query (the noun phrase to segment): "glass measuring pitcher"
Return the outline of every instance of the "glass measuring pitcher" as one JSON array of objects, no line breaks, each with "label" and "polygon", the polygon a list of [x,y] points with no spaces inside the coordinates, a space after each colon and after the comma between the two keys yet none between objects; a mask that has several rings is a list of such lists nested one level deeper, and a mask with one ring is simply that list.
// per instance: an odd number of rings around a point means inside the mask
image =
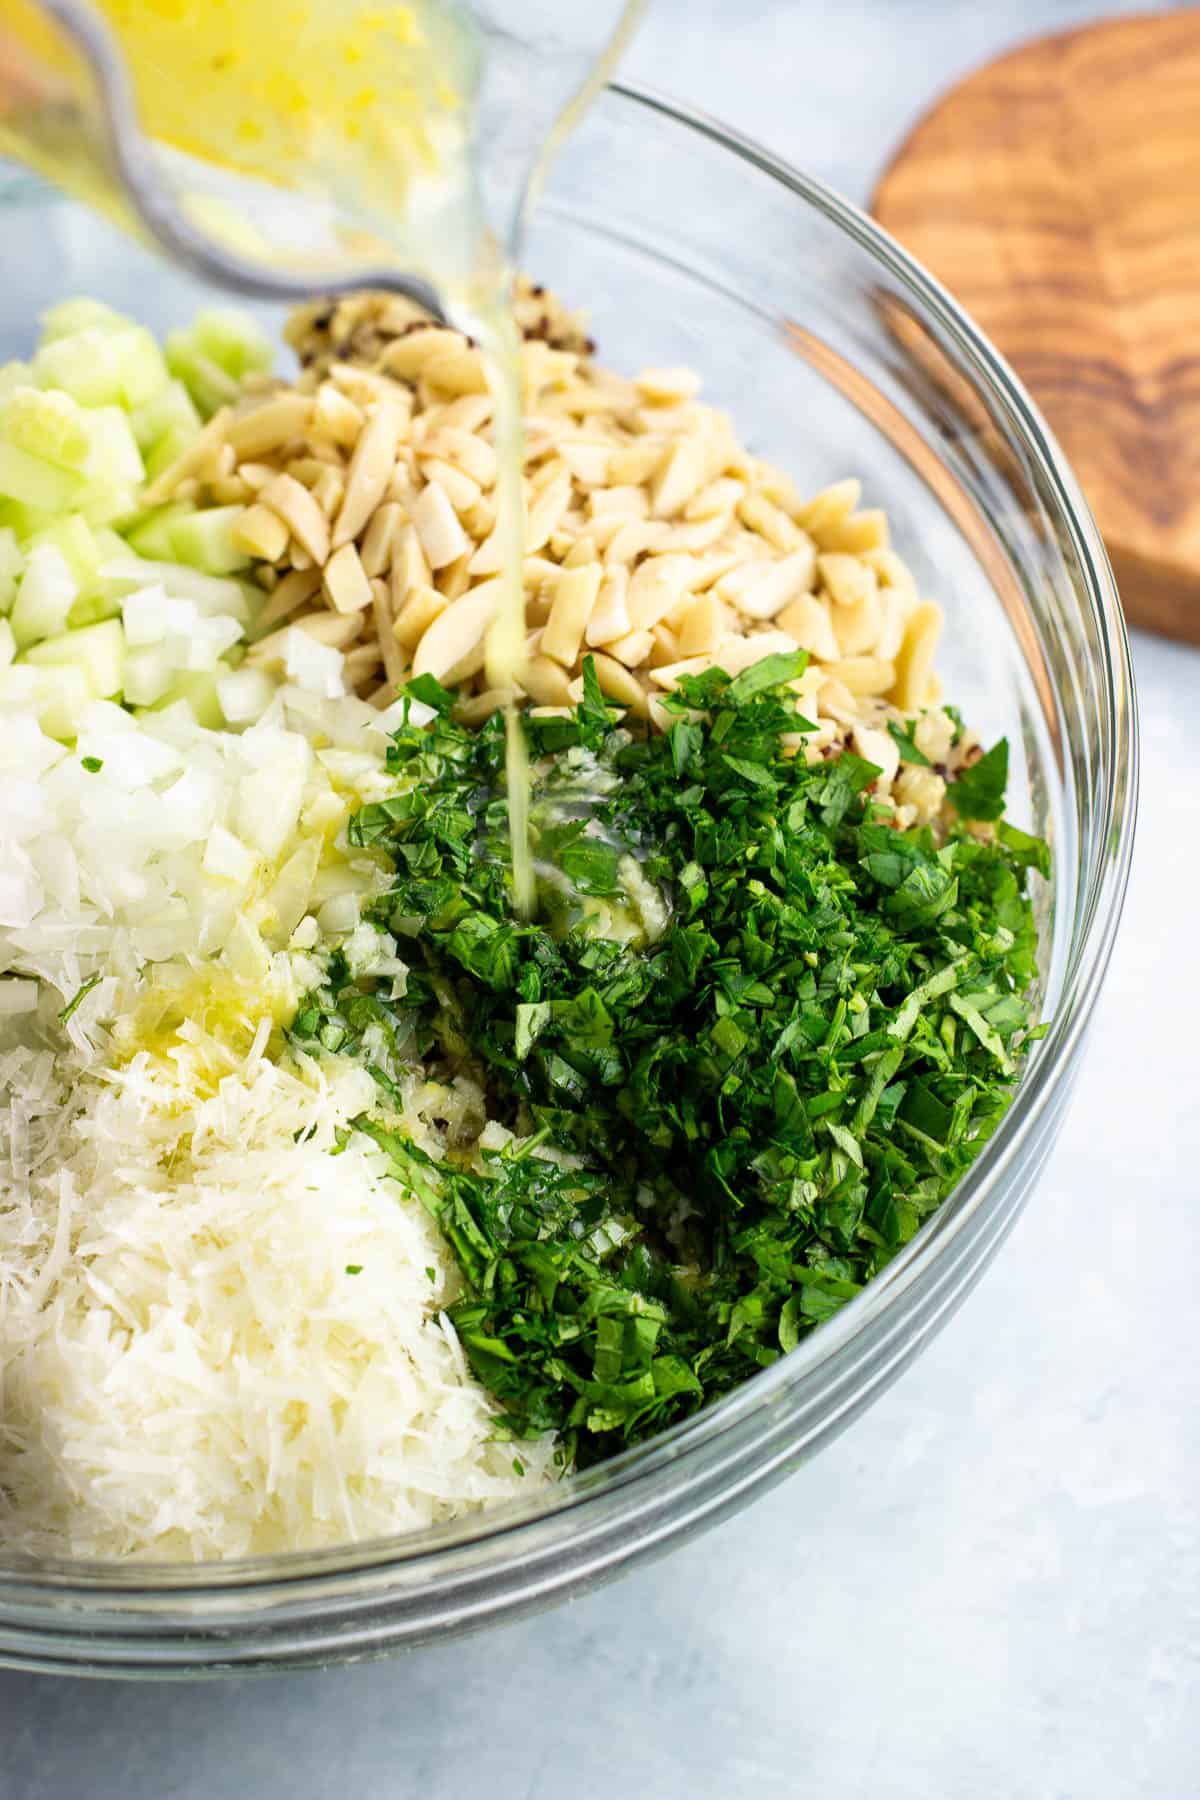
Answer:
[{"label": "glass measuring pitcher", "polygon": [[481,239],[490,239],[502,259],[517,259],[524,205],[542,158],[611,70],[646,0],[590,0],[586,8],[549,0],[383,0],[0,0],[0,152],[18,158],[228,288],[284,299],[366,285],[397,287],[436,309],[437,294],[459,289],[479,267]]}]

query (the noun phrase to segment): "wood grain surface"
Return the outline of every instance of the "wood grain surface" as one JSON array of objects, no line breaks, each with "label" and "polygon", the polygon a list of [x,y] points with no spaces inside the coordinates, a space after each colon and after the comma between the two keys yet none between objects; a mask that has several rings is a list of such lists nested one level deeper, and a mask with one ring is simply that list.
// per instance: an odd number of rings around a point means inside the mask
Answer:
[{"label": "wood grain surface", "polygon": [[1166,634],[1200,643],[1200,9],[1120,20],[1036,41],[990,64],[947,94],[915,128],[878,184],[873,207],[880,221],[950,288],[1013,364],[1042,407],[1080,478],[1103,531],[1130,620]]}]

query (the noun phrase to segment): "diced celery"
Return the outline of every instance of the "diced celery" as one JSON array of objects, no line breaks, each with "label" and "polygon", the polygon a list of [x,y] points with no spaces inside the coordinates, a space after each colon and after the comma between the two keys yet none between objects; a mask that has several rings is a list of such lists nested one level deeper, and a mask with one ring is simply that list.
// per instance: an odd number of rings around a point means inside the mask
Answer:
[{"label": "diced celery", "polygon": [[18,544],[23,544],[38,532],[53,524],[61,514],[62,508],[54,511],[21,503],[11,498],[0,497],[0,526],[13,532]]},{"label": "diced celery", "polygon": [[101,558],[94,533],[82,516],[73,512],[37,532],[26,545],[26,554],[31,553],[44,546],[51,546],[59,551],[67,563],[79,589],[84,590],[93,585],[96,579]]},{"label": "diced celery", "polygon": [[245,584],[232,579],[212,576],[174,562],[140,558],[127,548],[102,566],[101,574],[114,591],[124,595],[138,588],[160,583],[170,595],[193,601],[200,611],[208,615],[225,614],[246,625],[251,615]]},{"label": "diced celery", "polygon": [[67,616],[67,627],[71,630],[76,630],[107,619],[121,616],[121,605],[120,600],[105,592],[97,591],[79,597],[71,606]]},{"label": "diced celery", "polygon": [[174,522],[169,528],[169,538],[174,556],[181,562],[211,575],[227,575],[249,565],[250,557],[233,542],[233,530],[244,509],[238,504],[195,512]]},{"label": "diced celery", "polygon": [[207,729],[220,729],[225,722],[218,696],[218,680],[228,675],[229,670],[222,665],[214,672],[180,672],[176,674],[167,693],[151,709],[159,710],[180,700],[185,701],[199,724]]},{"label": "diced celery", "polygon": [[166,695],[177,675],[168,649],[162,644],[136,646],[127,650],[124,671],[124,700],[131,706],[152,706]]},{"label": "diced celery", "polygon": [[100,327],[116,330],[124,328],[129,322],[125,317],[104,303],[90,297],[82,296],[69,298],[57,303],[42,316],[40,342],[44,344],[83,330]]},{"label": "diced celery", "polygon": [[15,657],[17,646],[10,622],[5,618],[0,618],[0,668],[6,667],[12,663]]},{"label": "diced celery", "polygon": [[224,676],[217,683],[218,698],[227,721],[232,724],[250,724],[266,713],[277,691],[277,684],[269,674],[260,669],[248,668]]},{"label": "diced celery", "polygon": [[86,408],[114,404],[129,408],[142,406],[170,381],[163,356],[151,333],[138,325],[117,326],[95,325],[45,343],[36,354],[32,370],[40,387],[64,390]]},{"label": "diced celery", "polygon": [[90,691],[95,698],[107,699],[119,696],[122,689],[126,650],[123,628],[118,620],[110,619],[36,644],[24,653],[26,662],[39,667],[71,665],[83,670]]},{"label": "diced celery", "polygon": [[133,516],[137,508],[137,496],[144,477],[144,466],[126,416],[117,406],[106,406],[87,412],[92,445],[85,471],[89,482],[78,503],[80,510],[92,524],[104,524]]},{"label": "diced celery", "polygon": [[22,647],[65,631],[70,610],[78,595],[78,585],[62,552],[51,543],[31,551],[19,584],[11,615],[11,624],[17,643]]},{"label": "diced celery", "polygon": [[209,356],[198,348],[190,332],[177,331],[168,335],[164,346],[167,366],[171,374],[182,381],[203,417],[207,418],[237,395],[238,381]]},{"label": "diced celery", "polygon": [[185,385],[179,379],[169,379],[148,400],[130,412],[130,422],[140,449],[146,454],[167,431],[177,428],[193,437],[201,427],[200,417]]},{"label": "diced celery", "polygon": [[108,484],[140,484],[144,478],[144,465],[128,419],[118,406],[103,406],[86,413],[90,443],[86,466],[86,473],[96,481]]},{"label": "diced celery", "polygon": [[[66,393],[18,385],[0,397],[0,438],[9,446],[58,468],[79,472],[87,462],[93,445],[89,415]],[[35,498],[33,504],[50,504]],[[17,498],[25,497],[13,490]]]},{"label": "diced celery", "polygon": [[16,663],[0,670],[0,707],[23,704],[34,706],[43,730],[61,740],[72,740],[76,736],[80,717],[94,696],[84,673],[79,667],[71,665],[44,667]]},{"label": "diced celery", "polygon": [[195,433],[189,426],[175,425],[168,428],[154,443],[145,456],[146,474],[148,481],[154,481],[180,457],[193,441]]},{"label": "diced celery", "polygon": [[78,502],[86,484],[80,474],[53,464],[33,455],[11,443],[0,440],[0,496],[14,500],[23,505],[50,513],[66,511]]},{"label": "diced celery", "polygon": [[274,361],[274,347],[269,336],[253,316],[238,308],[215,307],[202,310],[196,316],[188,334],[197,351],[237,380],[252,372],[270,371]]},{"label": "diced celery", "polygon": [[0,614],[10,609],[15,597],[17,583],[24,569],[25,558],[17,543],[16,533],[11,526],[0,526]]},{"label": "diced celery", "polygon": [[173,551],[169,533],[171,525],[195,511],[195,505],[189,501],[167,503],[144,514],[126,531],[125,540],[138,555],[166,561],[173,560]]}]

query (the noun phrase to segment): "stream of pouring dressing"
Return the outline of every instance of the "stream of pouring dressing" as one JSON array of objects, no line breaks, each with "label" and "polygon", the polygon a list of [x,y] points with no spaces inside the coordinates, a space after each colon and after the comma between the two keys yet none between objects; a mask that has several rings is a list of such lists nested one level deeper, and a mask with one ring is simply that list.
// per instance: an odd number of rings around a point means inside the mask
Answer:
[{"label": "stream of pouring dressing", "polygon": [[[501,259],[498,277],[494,275],[477,308],[477,334],[490,365],[494,400],[493,432],[497,461],[496,495],[502,587],[497,612],[488,632],[485,664],[488,686],[505,694],[506,748],[506,782],[514,909],[520,918],[530,918],[535,907],[536,885],[530,842],[531,789],[528,750],[520,716],[520,681],[528,658],[524,593],[524,432],[519,353],[520,337],[510,302],[514,269]],[[608,81],[639,23],[648,0],[627,0],[615,32],[549,134],[527,182],[522,213],[536,200],[555,153]],[[481,211],[474,222],[479,271],[496,259]],[[448,293],[449,310],[454,314],[456,295]]]},{"label": "stream of pouring dressing", "polygon": [[[316,219],[322,211],[369,260],[382,246],[399,269],[424,277],[440,295],[447,318],[479,343],[492,391],[501,595],[485,642],[487,686],[505,696],[506,779],[514,910],[528,918],[536,898],[529,838],[530,774],[519,706],[527,653],[524,596],[524,454],[519,334],[510,301],[520,227],[558,148],[605,84],[644,12],[648,0],[625,0],[612,34],[550,129],[527,174],[507,246],[498,243],[483,200],[490,146],[479,106],[488,55],[502,57],[510,114],[537,79],[551,101],[564,57],[560,14],[540,0],[480,0],[478,21],[452,0],[411,0],[375,6],[367,0],[94,0],[119,44],[142,128],[183,211],[216,240],[269,268],[276,253],[290,259],[287,225],[274,242],[263,218],[286,217],[288,194]],[[67,189],[137,230],[137,220],[108,166],[87,69],[34,0],[0,0],[0,149],[18,155]],[[567,21],[566,61],[577,70],[586,66]],[[546,31],[544,68],[525,38]],[[33,81],[22,83],[21,54],[32,53]]]}]

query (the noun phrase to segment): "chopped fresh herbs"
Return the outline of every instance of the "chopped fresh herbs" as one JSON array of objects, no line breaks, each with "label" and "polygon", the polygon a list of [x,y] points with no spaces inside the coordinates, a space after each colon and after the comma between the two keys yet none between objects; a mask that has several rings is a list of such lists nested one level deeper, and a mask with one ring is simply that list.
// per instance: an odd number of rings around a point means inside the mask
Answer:
[{"label": "chopped fresh herbs", "polygon": [[102,759],[89,755],[81,758],[81,765],[84,770],[90,773],[97,773],[101,771],[104,765]]},{"label": "chopped fresh herbs", "polygon": [[[977,1155],[1007,1108],[1033,1022],[1027,996],[1037,968],[1027,871],[1047,869],[1045,846],[1008,826],[898,830],[870,794],[878,769],[850,753],[811,765],[785,741],[807,727],[787,686],[803,669],[803,653],[762,662],[731,683],[718,670],[682,683],[666,733],[640,739],[615,721],[587,664],[583,700],[571,717],[525,718],[535,776],[532,827],[540,909],[531,924],[513,917],[503,789],[504,736],[499,718],[475,734],[453,721],[451,696],[426,681],[416,694],[437,713],[429,727],[401,726],[388,756],[397,791],[354,818],[351,841],[385,852],[395,874],[372,919],[394,935],[409,971],[401,993],[356,980],[339,957],[293,1024],[300,1044],[362,1054],[379,1082],[379,1109],[359,1122],[438,1222],[463,1272],[463,1296],[448,1310],[467,1354],[516,1438],[555,1429],[584,1464],[677,1421],[785,1353],[856,1294],[911,1239]],[[503,1148],[434,1159],[394,1128],[397,1066],[420,1059],[448,1077],[465,1070],[485,1087],[490,1115],[513,1131]],[[949,788],[962,821],[999,818],[1008,756],[1001,744]]]},{"label": "chopped fresh herbs", "polygon": [[901,761],[917,766],[926,767],[932,766],[929,758],[920,750],[912,736],[908,733],[895,721],[890,721],[887,728],[890,735],[898,747]]},{"label": "chopped fresh herbs", "polygon": [[75,1013],[85,999],[100,983],[102,977],[98,972],[84,982],[68,1002],[58,1013],[58,1019],[61,1024],[66,1024]]},{"label": "chopped fresh herbs", "polygon": [[362,1272],[363,1265],[359,1264],[348,1264],[344,1266],[346,1275],[355,1276]]},{"label": "chopped fresh herbs", "polygon": [[1008,774],[1009,750],[1007,740],[1002,739],[947,787],[947,798],[962,820],[997,821],[1003,814]]}]

